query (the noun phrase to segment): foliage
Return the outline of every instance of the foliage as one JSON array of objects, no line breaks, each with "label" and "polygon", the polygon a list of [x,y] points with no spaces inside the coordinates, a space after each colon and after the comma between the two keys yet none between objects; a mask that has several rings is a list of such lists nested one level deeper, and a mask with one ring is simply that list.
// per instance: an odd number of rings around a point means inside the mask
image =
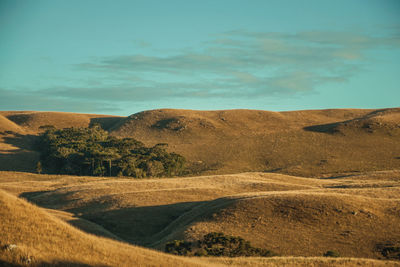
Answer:
[{"label": "foliage", "polygon": [[173,240],[175,241],[168,242],[165,246],[165,252],[177,255],[187,255],[191,253],[192,249],[191,250],[192,244],[193,243],[181,240]]},{"label": "foliage", "polygon": [[400,260],[400,246],[398,246],[391,244],[387,244],[379,249],[382,255],[387,259],[396,260]]},{"label": "foliage", "polygon": [[41,174],[42,170],[42,165],[40,161],[38,161],[36,166],[36,170],[38,174]]},{"label": "foliage", "polygon": [[51,126],[41,127],[44,131],[41,135],[40,143],[41,159],[41,163],[47,172],[52,173],[80,175],[109,176],[130,176],[138,178],[147,177],[172,176],[182,175],[185,170],[185,158],[175,153],[168,153],[166,150],[166,144],[158,144],[153,147],[145,147],[144,144],[132,138],[119,139],[115,137],[111,136],[98,125],[95,125],[89,128],[67,128],[58,130]]},{"label": "foliage", "polygon": [[191,242],[180,240],[175,240],[167,243],[165,247],[165,252],[177,255],[192,256],[220,256],[229,257],[252,256],[261,256],[265,257],[274,256],[275,254],[269,250],[258,248],[251,246],[250,242],[243,239],[243,238],[236,236],[231,236],[221,233],[213,232],[208,234],[204,235],[203,239],[199,240],[196,242]]},{"label": "foliage", "polygon": [[336,251],[328,250],[330,251],[328,251],[323,254],[323,256],[328,257],[340,257],[340,254]]}]

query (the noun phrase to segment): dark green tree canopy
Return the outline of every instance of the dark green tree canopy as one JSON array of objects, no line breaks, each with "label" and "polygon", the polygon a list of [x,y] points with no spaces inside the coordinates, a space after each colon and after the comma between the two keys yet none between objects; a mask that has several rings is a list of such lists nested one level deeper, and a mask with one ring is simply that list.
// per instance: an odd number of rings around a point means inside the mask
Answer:
[{"label": "dark green tree canopy", "polygon": [[58,129],[48,126],[41,128],[45,130],[41,135],[40,141],[41,161],[46,172],[51,173],[80,175],[113,176],[130,176],[138,178],[147,177],[176,176],[185,174],[185,159],[180,154],[166,152],[167,144],[158,144],[152,147],[145,147],[143,143],[132,138],[119,139],[115,137],[111,136],[98,125],[94,125],[89,128],[72,128]]},{"label": "dark green tree canopy", "polygon": [[192,256],[212,256],[233,257],[256,256],[268,257],[276,255],[275,253],[267,249],[254,247],[249,242],[238,236],[230,236],[223,233],[216,232],[212,232],[203,236],[203,239],[199,240],[196,242],[191,242],[183,240],[176,240],[166,243],[165,248],[165,252],[177,255]]}]

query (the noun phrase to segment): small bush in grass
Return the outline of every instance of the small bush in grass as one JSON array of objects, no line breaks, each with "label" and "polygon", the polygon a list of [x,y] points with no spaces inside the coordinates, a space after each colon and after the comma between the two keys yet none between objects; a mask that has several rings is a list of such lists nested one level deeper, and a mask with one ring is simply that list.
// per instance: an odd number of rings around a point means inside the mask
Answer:
[{"label": "small bush in grass", "polygon": [[381,249],[381,253],[385,258],[389,259],[400,260],[400,246],[388,245],[386,246],[385,246]]},{"label": "small bush in grass", "polygon": [[323,256],[328,257],[340,257],[340,254],[336,251],[328,250],[330,251],[328,251],[323,254]]},{"label": "small bush in grass", "polygon": [[223,256],[228,257],[251,256],[261,256],[265,257],[276,255],[269,250],[261,248],[252,247],[250,243],[242,238],[237,236],[231,236],[221,233],[213,232],[208,234],[204,235],[203,239],[199,240],[196,242],[189,242],[181,240],[175,240],[166,244],[165,248],[165,252],[177,255],[192,256]]},{"label": "small bush in grass", "polygon": [[168,242],[165,246],[165,252],[177,255],[190,255],[192,250],[192,243],[190,242],[185,241],[181,240],[173,240],[175,241]]}]

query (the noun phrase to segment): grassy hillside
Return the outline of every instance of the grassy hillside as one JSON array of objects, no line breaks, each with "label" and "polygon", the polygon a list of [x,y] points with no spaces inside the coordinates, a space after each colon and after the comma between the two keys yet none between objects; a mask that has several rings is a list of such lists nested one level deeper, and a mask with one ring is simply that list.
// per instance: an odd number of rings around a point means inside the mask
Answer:
[{"label": "grassy hillside", "polygon": [[[140,266],[186,266],[190,265],[223,266],[400,266],[397,253],[400,248],[400,108],[376,110],[328,110],[277,112],[248,110],[204,111],[180,110],[155,110],[142,112],[127,117],[51,112],[0,112],[0,264],[27,264],[29,258],[37,264],[53,264],[76,266],[132,266],[132,262]],[[34,174],[39,155],[34,148],[41,125],[53,125],[58,128],[71,127],[87,127],[99,122],[112,135],[118,137],[133,137],[149,146],[159,143],[169,143],[168,151],[185,155],[193,172],[191,177],[143,179]],[[209,232],[223,232],[228,235],[241,236],[257,247],[274,251],[282,256],[271,258],[181,258],[134,246],[139,245],[163,251],[165,243],[177,239],[196,241]],[[329,249],[347,258],[331,259],[320,257]],[[9,244],[17,244],[17,250],[7,249]]]},{"label": "grassy hillside", "polygon": [[87,231],[112,238],[125,240],[131,243],[162,249],[167,241],[178,239],[195,240],[212,231],[241,236],[256,246],[272,250],[284,256],[320,256],[328,250],[334,250],[347,257],[385,258],[382,254],[382,246],[400,246],[400,232],[397,226],[400,222],[400,174],[397,170],[386,172],[376,172],[331,179],[302,178],[278,174],[252,173],[184,178],[135,180],[127,179],[37,175],[16,173],[4,173],[1,179],[0,188],[26,198],[42,207],[61,210],[65,213],[58,216]]},{"label": "grassy hillside", "polygon": [[335,172],[386,170],[400,167],[400,116],[400,109],[390,109],[386,110],[331,110],[276,112],[249,110],[206,111],[174,110],[159,110],[147,111],[132,115],[112,128],[112,134],[123,137],[131,136],[148,144],[152,144],[162,141],[170,144],[170,149],[185,156],[194,163],[192,168],[211,173],[230,173],[246,171],[270,171],[307,176],[315,176]]},{"label": "grassy hillside", "polygon": [[82,114],[62,112],[48,112],[26,111],[0,111],[0,115],[4,116],[10,121],[18,125],[27,131],[34,133],[38,131],[40,126],[47,125],[52,125],[57,128],[78,127],[88,127],[90,124],[97,123],[101,124],[104,129],[107,129],[122,119],[122,117],[116,116],[101,115],[87,114]]},{"label": "grassy hillside", "polygon": [[36,164],[39,159],[39,154],[35,149],[35,143],[37,139],[37,135],[40,131],[39,126],[52,125],[58,128],[77,127],[88,127],[94,123],[98,123],[106,130],[122,119],[122,117],[114,116],[69,113],[61,112],[46,112],[24,111],[0,111],[0,170],[7,171],[22,171],[35,172],[35,168]]},{"label": "grassy hillside", "polygon": [[183,233],[174,233],[175,237],[184,234],[185,239],[198,239],[206,233],[211,231],[224,232],[231,235],[235,234],[251,240],[254,245],[272,250],[282,255],[306,256],[318,256],[329,250],[337,251],[341,256],[354,257],[379,258],[383,256],[377,248],[381,245],[395,243],[399,246],[400,234],[397,226],[400,222],[399,213],[400,200],[373,200],[363,197],[356,197],[342,194],[289,192],[291,193],[253,195],[233,199],[229,204],[202,216],[200,220],[186,225]]},{"label": "grassy hillside", "polygon": [[[396,169],[400,168],[400,108],[376,110],[357,110],[353,109],[276,112],[248,110],[198,111],[169,109],[145,111],[127,117],[53,112],[0,112],[0,128],[1,132],[0,149],[4,152],[0,160],[0,170],[33,171],[37,157],[31,145],[33,139],[38,132],[39,127],[43,125],[53,125],[58,128],[71,127],[86,127],[98,122],[113,135],[119,137],[132,137],[150,146],[159,143],[169,143],[169,152],[175,152],[184,156],[190,161],[189,165],[194,174],[212,174],[233,173],[249,171],[262,171],[277,172],[305,176],[318,176],[346,172],[358,172]],[[18,166],[9,167],[7,157],[19,162]],[[23,152],[24,156],[14,155]]]},{"label": "grassy hillside", "polygon": [[[172,256],[85,233],[76,229],[58,218],[72,218],[65,212],[43,210],[16,197],[0,189],[0,265],[5,266],[229,266],[356,266],[399,266],[400,264],[392,261],[380,261],[368,259],[343,258],[297,257],[251,258],[187,258]],[[7,184],[10,190],[18,184],[30,184],[38,188],[40,183],[44,187],[54,185],[66,178],[74,179],[71,177],[51,177],[39,175],[29,175],[18,173],[7,173],[1,172],[1,184]],[[82,184],[84,180],[74,181]],[[15,190],[11,190],[14,194],[19,193]]]},{"label": "grassy hillside", "polygon": [[0,132],[13,131],[11,132],[19,133],[23,132],[23,131],[19,125],[13,122],[5,117],[1,115],[0,116]]},{"label": "grassy hillside", "polygon": [[[35,265],[48,264],[52,266],[86,266],[90,265],[95,266],[179,266],[197,265],[201,267],[201,263],[197,264],[189,259],[175,257],[163,254],[103,238],[98,237],[87,234],[76,229],[32,205],[0,190],[0,236],[1,244],[0,263],[13,263],[19,265]],[[16,248],[10,248],[10,245],[16,245]]]}]

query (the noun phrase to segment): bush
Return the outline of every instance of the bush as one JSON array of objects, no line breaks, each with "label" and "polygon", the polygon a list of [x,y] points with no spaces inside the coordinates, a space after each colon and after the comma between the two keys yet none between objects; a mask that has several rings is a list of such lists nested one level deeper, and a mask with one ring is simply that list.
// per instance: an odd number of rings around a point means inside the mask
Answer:
[{"label": "bush", "polygon": [[249,241],[247,241],[240,237],[226,235],[222,233],[214,232],[204,235],[203,239],[199,240],[196,242],[189,242],[181,240],[175,240],[166,244],[165,248],[165,252],[178,255],[191,256],[222,256],[229,257],[252,256],[259,256],[266,257],[273,256],[276,254],[267,249],[252,247]]},{"label": "bush", "polygon": [[330,251],[328,251],[323,254],[323,256],[328,257],[340,257],[340,254],[336,251],[328,250]]},{"label": "bush", "polygon": [[380,251],[383,256],[388,259],[400,260],[400,246],[390,245],[385,245]]},{"label": "bush", "polygon": [[189,255],[192,250],[191,248],[193,243],[185,241],[181,240],[173,240],[175,241],[168,242],[165,246],[165,252],[177,255]]}]

